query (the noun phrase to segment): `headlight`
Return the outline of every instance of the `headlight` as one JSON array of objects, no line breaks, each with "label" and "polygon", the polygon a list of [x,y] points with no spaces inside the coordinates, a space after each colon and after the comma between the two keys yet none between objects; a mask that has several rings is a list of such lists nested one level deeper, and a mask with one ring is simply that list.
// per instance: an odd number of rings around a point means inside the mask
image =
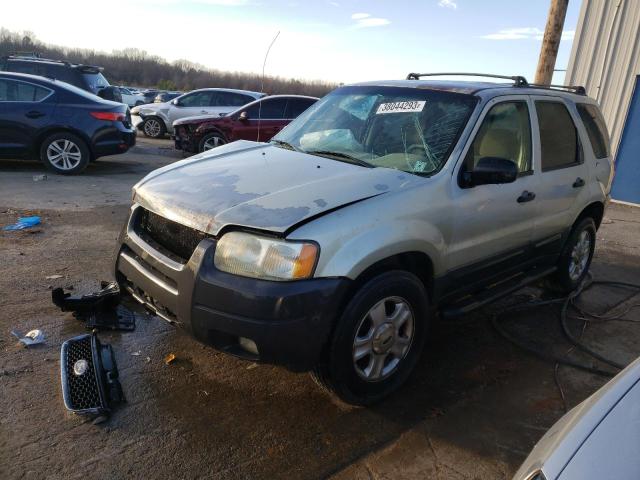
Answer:
[{"label": "headlight", "polygon": [[140,111],[140,109],[139,107],[135,107],[130,110],[132,115],[138,115]]},{"label": "headlight", "polygon": [[318,248],[315,244],[300,242],[290,242],[258,236],[241,232],[231,232],[224,235],[217,244],[214,259],[215,265],[219,270],[238,275],[256,278],[280,281],[304,279],[311,277],[318,255]]}]

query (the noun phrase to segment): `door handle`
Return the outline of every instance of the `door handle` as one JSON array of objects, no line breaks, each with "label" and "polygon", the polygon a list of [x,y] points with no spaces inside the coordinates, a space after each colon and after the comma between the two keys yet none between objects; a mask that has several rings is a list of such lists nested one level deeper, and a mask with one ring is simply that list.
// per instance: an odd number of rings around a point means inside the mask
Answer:
[{"label": "door handle", "polygon": [[201,112],[199,113],[205,114],[209,113],[209,112],[205,110],[201,110]]},{"label": "door handle", "polygon": [[534,192],[524,191],[517,199],[518,204],[519,203],[525,203],[534,200],[536,196]]},{"label": "door handle", "polygon": [[575,181],[572,186],[574,188],[579,188],[584,186],[585,184],[585,180],[579,177],[575,180]]},{"label": "door handle", "polygon": [[25,114],[26,117],[34,119],[44,116],[45,116],[45,113],[38,111],[37,111],[33,110],[35,111],[30,111]]}]

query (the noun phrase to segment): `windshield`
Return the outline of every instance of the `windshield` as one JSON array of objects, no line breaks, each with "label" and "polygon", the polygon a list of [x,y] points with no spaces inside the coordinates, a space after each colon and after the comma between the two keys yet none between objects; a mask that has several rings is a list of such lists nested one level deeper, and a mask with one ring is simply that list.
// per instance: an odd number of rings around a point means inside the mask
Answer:
[{"label": "windshield", "polygon": [[392,168],[422,175],[429,175],[439,171],[446,161],[477,102],[476,98],[470,95],[415,88],[370,86],[352,86],[338,89],[317,102],[271,140],[276,145],[343,161],[378,167]]}]

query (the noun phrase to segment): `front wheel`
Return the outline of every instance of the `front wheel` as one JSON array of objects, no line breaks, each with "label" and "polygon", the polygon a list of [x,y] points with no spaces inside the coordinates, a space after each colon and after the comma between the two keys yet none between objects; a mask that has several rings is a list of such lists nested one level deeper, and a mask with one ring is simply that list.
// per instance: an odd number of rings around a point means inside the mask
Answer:
[{"label": "front wheel", "polygon": [[204,136],[201,140],[199,146],[199,152],[203,152],[217,147],[223,145],[227,143],[226,139],[219,133],[211,133]]},{"label": "front wheel", "polygon": [[557,264],[557,271],[551,279],[551,287],[564,293],[569,293],[576,289],[582,282],[588,273],[595,249],[596,231],[595,221],[590,217],[586,217],[576,224],[572,230]]},{"label": "front wheel", "polygon": [[78,173],[85,169],[90,160],[90,152],[85,142],[76,135],[66,132],[59,132],[48,137],[42,142],[40,150],[40,159],[48,168],[56,173],[69,175]]},{"label": "front wheel", "polygon": [[391,271],[376,276],[362,286],[347,305],[333,333],[325,359],[313,372],[314,379],[345,402],[356,405],[369,405],[381,400],[396,390],[405,382],[417,363],[425,341],[428,318],[428,299],[422,282],[414,275],[405,271]]},{"label": "front wheel", "polygon": [[142,130],[147,137],[154,138],[159,138],[163,137],[166,132],[166,127],[164,123],[160,118],[156,117],[150,117],[145,119],[142,126]]}]

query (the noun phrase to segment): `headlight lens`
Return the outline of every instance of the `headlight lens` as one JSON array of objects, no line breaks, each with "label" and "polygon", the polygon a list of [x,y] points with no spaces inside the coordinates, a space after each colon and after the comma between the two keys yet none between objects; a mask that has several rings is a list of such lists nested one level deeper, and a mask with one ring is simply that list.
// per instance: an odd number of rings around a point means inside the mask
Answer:
[{"label": "headlight lens", "polygon": [[280,281],[305,279],[311,277],[318,255],[318,248],[315,244],[300,242],[290,242],[258,236],[242,232],[231,232],[224,235],[217,244],[214,260],[216,268],[229,273],[249,277]]},{"label": "headlight lens", "polygon": [[130,110],[131,114],[137,115],[138,113],[139,115],[140,109],[139,107],[135,107]]}]

